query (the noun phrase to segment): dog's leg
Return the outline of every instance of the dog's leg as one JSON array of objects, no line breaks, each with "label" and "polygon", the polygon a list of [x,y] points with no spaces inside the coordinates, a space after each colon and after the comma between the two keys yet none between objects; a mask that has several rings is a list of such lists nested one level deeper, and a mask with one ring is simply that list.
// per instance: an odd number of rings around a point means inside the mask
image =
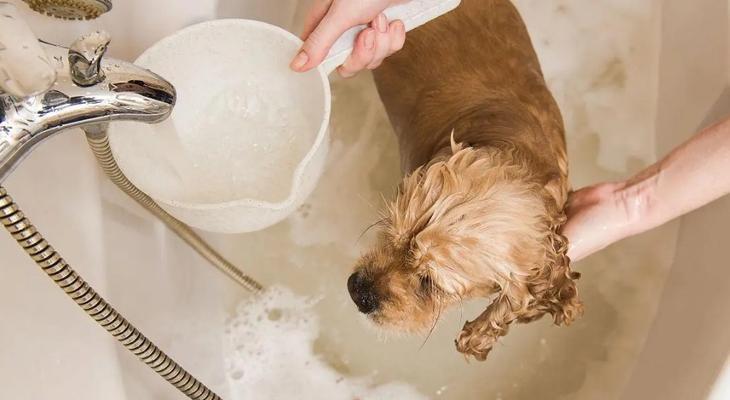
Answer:
[{"label": "dog's leg", "polygon": [[478,318],[465,324],[459,336],[456,340],[456,347],[459,352],[475,357],[477,360],[484,361],[498,339],[508,333],[509,326],[513,321],[528,322],[539,318],[546,312],[530,307],[524,300],[524,294],[529,292],[526,285],[518,285],[512,282],[509,288],[503,288],[498,298],[492,303],[487,308]]}]

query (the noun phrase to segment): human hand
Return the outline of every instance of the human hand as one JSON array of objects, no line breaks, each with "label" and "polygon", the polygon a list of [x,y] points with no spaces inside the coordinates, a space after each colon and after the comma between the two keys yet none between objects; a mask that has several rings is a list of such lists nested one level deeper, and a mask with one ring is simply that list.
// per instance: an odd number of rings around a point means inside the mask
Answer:
[{"label": "human hand", "polygon": [[570,243],[568,254],[572,261],[577,261],[619,240],[657,227],[730,193],[730,136],[730,117],[706,128],[675,149],[660,161],[650,166],[625,182],[617,183],[606,183],[582,189],[570,195],[566,211],[568,220],[562,231]]},{"label": "human hand", "polygon": [[405,41],[405,27],[402,21],[397,20],[390,23],[382,12],[392,5],[405,2],[404,0],[316,0],[309,11],[302,36],[304,43],[299,53],[295,56],[290,65],[293,70],[300,72],[307,71],[319,65],[324,59],[337,39],[347,30],[357,25],[369,24],[368,28],[359,33],[356,39],[352,53],[342,66],[338,67],[338,73],[345,78],[353,76],[361,70],[377,68],[386,57],[401,49]]},{"label": "human hand", "polygon": [[632,207],[632,191],[624,191],[625,185],[621,183],[604,183],[584,188],[570,194],[566,211],[568,219],[562,231],[570,243],[568,255],[572,261],[578,261],[620,240],[633,234],[634,225],[640,218],[635,207]]}]

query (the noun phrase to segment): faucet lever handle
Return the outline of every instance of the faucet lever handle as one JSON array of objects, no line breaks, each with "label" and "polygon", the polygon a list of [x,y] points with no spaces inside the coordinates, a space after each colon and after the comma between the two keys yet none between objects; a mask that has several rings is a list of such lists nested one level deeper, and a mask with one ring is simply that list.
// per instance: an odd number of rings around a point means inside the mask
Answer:
[{"label": "faucet lever handle", "polygon": [[111,39],[109,34],[104,31],[97,31],[90,34],[83,36],[72,43],[69,49],[68,56],[70,67],[71,78],[76,85],[84,87],[88,86],[92,86],[104,80],[106,76],[101,68],[101,61],[106,51]]}]

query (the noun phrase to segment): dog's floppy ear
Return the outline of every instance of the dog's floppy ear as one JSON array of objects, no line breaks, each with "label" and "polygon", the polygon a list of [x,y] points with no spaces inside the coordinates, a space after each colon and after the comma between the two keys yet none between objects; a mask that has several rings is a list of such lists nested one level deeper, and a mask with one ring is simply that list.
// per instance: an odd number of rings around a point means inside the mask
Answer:
[{"label": "dog's floppy ear", "polygon": [[578,298],[576,280],[580,278],[580,274],[570,269],[570,260],[566,253],[568,249],[568,239],[558,232],[565,220],[564,214],[559,223],[551,227],[551,232],[548,238],[547,248],[549,252],[548,257],[548,265],[538,271],[530,280],[530,290],[535,296],[537,300],[537,308],[542,312],[552,314],[555,325],[568,325],[572,322],[582,313],[583,307]]},{"label": "dog's floppy ear", "polygon": [[566,178],[564,178],[560,173],[556,172],[547,176],[544,186],[545,191],[554,199],[557,208],[562,208],[567,201],[569,191],[567,189],[568,185],[564,183]]},{"label": "dog's floppy ear", "polygon": [[499,295],[476,320],[467,322],[456,341],[457,350],[480,361],[484,361],[498,339],[507,334],[510,324],[515,322],[527,323],[540,318],[546,313],[552,315],[556,325],[568,325],[582,313],[582,305],[579,300],[575,282],[581,275],[570,270],[570,261],[566,254],[568,246],[567,239],[558,232],[566,217],[562,214],[552,225],[545,245],[547,254],[546,264],[532,273],[526,281],[513,280],[503,284]]}]

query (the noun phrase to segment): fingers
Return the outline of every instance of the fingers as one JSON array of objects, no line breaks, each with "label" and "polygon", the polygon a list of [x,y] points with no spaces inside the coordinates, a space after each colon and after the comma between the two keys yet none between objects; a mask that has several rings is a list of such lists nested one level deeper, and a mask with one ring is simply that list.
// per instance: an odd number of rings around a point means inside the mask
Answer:
[{"label": "fingers", "polygon": [[390,37],[388,33],[389,25],[384,14],[380,14],[373,22],[372,25],[376,31],[375,54],[372,61],[368,66],[369,69],[377,68],[382,62],[384,58],[390,54]]},{"label": "fingers", "polygon": [[353,76],[358,72],[366,68],[374,60],[375,50],[376,31],[372,28],[367,28],[358,35],[352,54],[348,58],[343,65],[338,68],[338,73],[344,78],[348,78]]},{"label": "fingers", "polygon": [[384,59],[402,48],[405,41],[405,25],[400,21],[394,21],[389,24],[385,16],[381,13],[373,22],[370,27],[361,32],[357,39],[352,53],[342,66],[338,68],[338,72],[342,77],[347,78],[351,77],[363,69],[374,69],[381,65]]},{"label": "fingers", "polygon": [[390,55],[402,49],[405,43],[406,35],[405,26],[403,22],[399,20],[391,22],[390,27],[391,49]]},{"label": "fingers", "polygon": [[[290,64],[291,69],[300,72],[304,72],[316,67],[322,62],[337,39],[348,29],[358,24],[354,20],[336,9],[328,5],[324,15],[318,23],[314,23],[316,26],[307,37],[302,47]],[[317,19],[322,13],[322,8],[318,8],[312,11],[311,17],[311,21],[317,21]],[[311,29],[311,23],[309,19],[307,29]],[[322,4],[316,7],[324,7]]]},{"label": "fingers", "polygon": [[333,1],[334,0],[315,0],[313,4],[309,10],[307,15],[305,18],[304,27],[300,36],[301,40],[306,40],[315,29],[325,16],[329,10]]}]

